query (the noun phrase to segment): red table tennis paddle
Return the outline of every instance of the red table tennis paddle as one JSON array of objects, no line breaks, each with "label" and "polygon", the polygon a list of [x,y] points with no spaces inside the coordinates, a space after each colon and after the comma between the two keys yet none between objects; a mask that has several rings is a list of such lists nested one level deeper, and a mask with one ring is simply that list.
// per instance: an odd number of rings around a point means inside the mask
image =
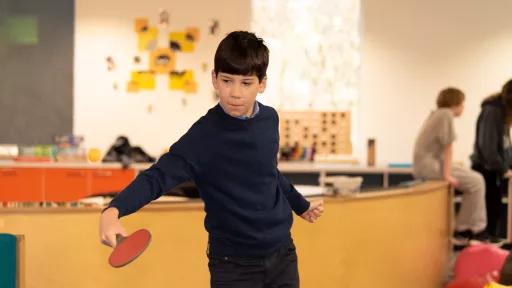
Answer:
[{"label": "red table tennis paddle", "polygon": [[151,235],[149,231],[145,229],[141,229],[124,238],[121,234],[116,235],[117,244],[111,254],[109,258],[109,264],[115,268],[119,268],[124,266],[128,264],[137,258],[141,254],[142,254],[149,244],[151,240]]}]

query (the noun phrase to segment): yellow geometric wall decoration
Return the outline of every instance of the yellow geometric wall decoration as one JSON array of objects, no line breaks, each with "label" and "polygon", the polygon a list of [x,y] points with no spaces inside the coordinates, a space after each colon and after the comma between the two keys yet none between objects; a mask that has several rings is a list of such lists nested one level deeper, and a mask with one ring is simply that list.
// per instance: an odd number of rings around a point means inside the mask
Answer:
[{"label": "yellow geometric wall decoration", "polygon": [[151,51],[155,49],[157,45],[158,32],[157,28],[153,27],[149,27],[145,30],[137,33],[138,37],[138,50],[142,52],[143,51],[147,51],[147,50]]},{"label": "yellow geometric wall decoration", "polygon": [[148,71],[132,71],[131,78],[127,83],[126,90],[131,93],[136,93],[142,90],[154,90],[156,86],[155,79],[157,74],[168,74],[168,88],[172,90],[179,90],[188,94],[197,92],[198,84],[194,77],[194,72],[190,70],[176,71],[176,60],[177,56],[176,52],[193,52],[200,37],[200,29],[197,27],[188,27],[183,31],[169,33],[168,43],[168,47],[158,48],[157,46],[159,30],[155,27],[150,26],[149,19],[140,17],[135,19],[134,26],[134,30],[137,34],[137,45],[138,51],[149,51]]},{"label": "yellow geometric wall decoration", "polygon": [[154,90],[155,88],[155,76],[154,72],[150,71],[133,71],[131,75],[131,81],[133,86],[133,84],[137,85],[138,89],[143,90]]},{"label": "yellow geometric wall decoration", "polygon": [[188,27],[185,31],[181,32],[170,32],[169,36],[170,48],[175,51],[186,52],[193,52],[195,47],[195,42],[197,42],[199,38],[199,29],[195,27]]},{"label": "yellow geometric wall decoration", "polygon": [[132,93],[140,92],[139,91],[139,87],[138,82],[131,80],[127,82],[127,92]]},{"label": "yellow geometric wall decoration", "polygon": [[192,70],[185,70],[183,71],[174,71],[169,74],[169,89],[174,90],[182,90],[187,93],[195,93],[197,90],[197,83],[194,78],[194,74]]},{"label": "yellow geometric wall decoration", "polygon": [[146,32],[149,27],[149,20],[146,18],[136,18],[135,23],[135,29],[134,29],[136,33]]},{"label": "yellow geometric wall decoration", "polygon": [[176,58],[175,53],[168,48],[159,48],[151,52],[150,57],[150,70],[156,73],[168,73],[175,69]]}]

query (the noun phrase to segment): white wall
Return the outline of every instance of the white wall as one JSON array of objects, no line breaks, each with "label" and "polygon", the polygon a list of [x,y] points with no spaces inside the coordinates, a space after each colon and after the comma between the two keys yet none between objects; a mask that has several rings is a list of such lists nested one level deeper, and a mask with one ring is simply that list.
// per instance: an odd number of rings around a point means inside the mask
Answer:
[{"label": "white wall", "polygon": [[[155,156],[159,155],[181,136],[190,126],[196,120],[215,104],[210,77],[210,72],[213,67],[213,56],[218,43],[229,31],[242,29],[249,30],[250,16],[250,0],[222,0],[212,1],[190,0],[186,1],[166,0],[127,1],[115,0],[76,0],[74,91],[74,133],[85,136],[85,145],[106,151],[118,135],[122,134],[128,136],[133,145],[141,145],[146,151]],[[135,94],[126,92],[126,85],[131,71],[137,69],[131,62],[135,55],[140,55],[143,63],[147,63],[148,52],[141,53],[137,51],[137,39],[134,30],[134,20],[138,17],[148,17],[151,23],[156,24],[158,12],[162,8],[170,11],[170,30],[182,30],[189,26],[199,26],[201,34],[194,53],[190,54],[180,53],[177,57],[177,69],[193,69],[199,85],[198,93],[189,96],[187,106],[182,106],[182,92],[171,91],[167,87],[167,76],[157,76],[156,82],[157,90]],[[220,20],[220,32],[215,36],[208,34],[208,28],[213,18]],[[108,73],[105,58],[111,55],[117,63],[117,70]],[[167,45],[167,33],[160,32],[159,46]],[[208,71],[203,71],[200,66],[204,62],[209,63]],[[148,104],[153,106],[153,113],[147,113]],[[118,82],[118,91],[113,89],[113,82]],[[144,69],[144,64],[139,68]]]},{"label": "white wall", "polygon": [[[374,0],[362,0],[363,33],[361,105],[360,110],[361,135],[359,147],[364,147],[367,138],[377,138],[377,160],[382,166],[390,162],[410,162],[415,137],[422,122],[435,106],[435,98],[439,90],[450,85],[461,88],[466,94],[466,111],[456,122],[458,137],[455,148],[455,160],[469,163],[468,157],[472,150],[475,126],[481,100],[489,94],[498,90],[505,81],[512,77],[512,22],[509,15],[512,10],[512,1],[506,0],[483,1],[479,0],[439,0],[421,1],[399,0],[388,1]],[[360,150],[360,159],[366,159],[366,147]]]},{"label": "white wall", "polygon": [[[193,122],[214,104],[208,72],[201,72],[201,62],[208,62],[212,68],[214,48],[225,33],[237,29],[249,29],[251,0],[187,1],[149,0],[145,2],[121,1],[79,0],[76,4],[74,111],[74,133],[85,135],[87,147],[98,147],[105,151],[119,134],[126,134],[134,144],[141,145],[154,155],[159,154],[184,133]],[[366,160],[366,138],[377,138],[377,162],[382,165],[392,162],[410,162],[414,140],[421,123],[435,105],[435,98],[439,90],[449,85],[460,87],[467,94],[466,111],[456,122],[458,137],[455,149],[455,160],[467,162],[472,149],[475,125],[481,100],[490,93],[497,91],[506,80],[512,77],[512,23],[508,14],[512,9],[512,2],[508,0],[483,1],[479,0],[423,1],[397,0],[390,1],[362,0],[362,39],[361,104],[359,108],[359,139],[355,139],[355,152],[363,164]],[[165,77],[157,79],[157,92],[125,93],[125,84],[133,67],[131,57],[140,54],[145,61],[146,54],[137,53],[133,22],[136,17],[146,17],[155,22],[159,8],[167,8],[171,14],[171,28],[181,29],[193,24],[201,28],[201,38],[194,54],[178,56],[178,69],[193,68],[200,84],[198,93],[190,97],[186,108],[181,105],[181,92],[168,91]],[[206,30],[212,18],[221,20],[220,36],[209,36]],[[106,71],[105,57],[113,55],[119,66],[114,74]],[[119,91],[114,91],[111,84],[118,81]],[[145,107],[153,105],[153,112],[148,114]]]}]

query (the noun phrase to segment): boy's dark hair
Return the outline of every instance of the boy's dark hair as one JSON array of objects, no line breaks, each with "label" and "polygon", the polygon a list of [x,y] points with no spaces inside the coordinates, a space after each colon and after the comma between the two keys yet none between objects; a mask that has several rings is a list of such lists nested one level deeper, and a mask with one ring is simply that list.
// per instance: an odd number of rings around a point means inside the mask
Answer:
[{"label": "boy's dark hair", "polygon": [[463,92],[459,89],[451,87],[448,88],[444,89],[439,93],[439,94],[437,98],[437,107],[440,108],[451,108],[460,105],[464,100],[465,96]]},{"label": "boy's dark hair", "polygon": [[264,43],[263,39],[259,38],[253,33],[245,31],[235,31],[228,34],[220,43],[216,51],[214,61],[214,72],[217,76],[219,72],[237,75],[256,75],[260,82],[265,78],[269,60],[269,51],[267,47]]}]

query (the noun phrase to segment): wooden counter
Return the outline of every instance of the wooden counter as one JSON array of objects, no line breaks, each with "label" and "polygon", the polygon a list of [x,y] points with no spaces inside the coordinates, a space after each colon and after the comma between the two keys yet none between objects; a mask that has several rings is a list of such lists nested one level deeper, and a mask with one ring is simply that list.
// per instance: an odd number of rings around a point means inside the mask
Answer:
[{"label": "wooden counter", "polygon": [[[449,190],[443,182],[428,182],[415,187],[366,193],[350,198],[325,198],[325,215],[315,224],[309,224],[296,216],[292,233],[298,249],[301,287],[312,288],[352,287],[356,288],[439,287],[447,265],[450,229],[450,211]],[[147,251],[136,261],[121,269],[114,269],[108,266],[107,261],[110,249],[100,244],[98,237],[98,219],[100,208],[0,208],[0,232],[24,235],[24,287],[30,288],[47,287],[71,287],[75,288],[106,287],[209,287],[209,276],[205,254],[207,237],[203,224],[203,204],[199,201],[183,203],[152,204],[121,220],[129,232],[144,227],[152,231],[153,239]]]}]

